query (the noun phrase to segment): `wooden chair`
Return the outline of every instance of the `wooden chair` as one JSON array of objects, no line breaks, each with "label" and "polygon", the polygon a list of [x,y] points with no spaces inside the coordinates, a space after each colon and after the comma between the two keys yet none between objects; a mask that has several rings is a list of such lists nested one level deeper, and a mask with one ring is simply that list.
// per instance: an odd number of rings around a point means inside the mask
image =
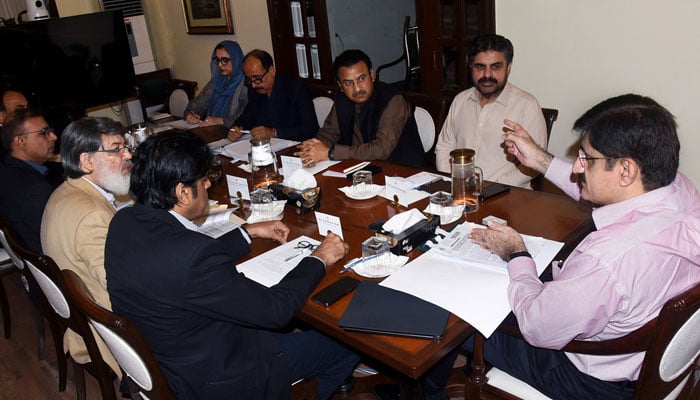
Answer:
[{"label": "wooden chair", "polygon": [[145,398],[153,400],[174,400],[175,396],[156,359],[137,326],[128,320],[102,307],[95,302],[87,288],[77,274],[69,270],[62,270],[62,276],[65,284],[66,294],[79,313],[83,315],[95,329],[105,342],[125,373],[134,399]]},{"label": "wooden chair", "polygon": [[413,107],[419,107],[425,109],[430,114],[435,125],[433,139],[432,143],[426,152],[427,161],[427,165],[435,170],[435,158],[434,151],[436,139],[440,132],[447,116],[452,99],[450,97],[440,95],[436,96],[427,94],[407,91],[402,93]]},{"label": "wooden chair", "polygon": [[49,256],[37,254],[18,244],[12,236],[8,236],[10,245],[23,260],[27,270],[42,292],[42,314],[48,321],[56,345],[59,373],[59,384],[62,383],[65,390],[67,362],[67,354],[63,346],[63,338],[68,327],[81,336],[87,348],[91,361],[85,364],[80,364],[71,359],[74,371],[77,396],[79,400],[84,400],[86,396],[84,370],[90,372],[98,381],[103,400],[116,400],[114,381],[116,377],[109,366],[104,362],[92,331],[84,317],[75,311],[64,295],[65,291],[59,268],[55,262]]},{"label": "wooden chair", "polygon": [[334,104],[334,99],[324,96],[313,97],[313,101],[319,127],[323,127],[325,120],[328,115]]},{"label": "wooden chair", "polygon": [[[551,135],[552,128],[554,123],[557,119],[558,115],[558,109],[542,108],[542,113],[543,113],[546,125],[547,138],[547,142],[549,142]],[[541,174],[539,174],[531,180],[531,186],[533,190],[543,191],[544,181],[544,176]]]},{"label": "wooden chair", "polygon": [[[26,277],[24,271],[24,262],[9,245],[8,236],[14,236],[8,223],[4,220],[0,218],[0,243],[3,247],[2,251],[8,257],[1,260],[0,265],[0,310],[3,320],[4,336],[8,339],[11,335],[11,316],[8,302],[4,286],[1,277],[18,273],[23,280],[28,296],[29,294],[29,286],[28,281],[31,277]],[[45,359],[45,346],[44,325],[42,317],[38,309],[34,311],[34,317],[36,324],[38,347],[38,359]],[[65,390],[65,379],[59,381],[59,388],[61,391]],[[18,241],[14,238],[13,243]],[[11,260],[8,263],[7,259]]]},{"label": "wooden chair", "polygon": [[[685,399],[700,395],[700,386],[693,375],[700,351],[700,283],[666,302],[658,317],[637,330],[623,337],[609,340],[596,342],[575,340],[566,345],[562,350],[568,352],[599,355],[614,355],[646,351],[639,378],[636,384],[634,400],[657,399]],[[493,368],[485,375],[486,367],[483,356],[483,337],[479,333],[475,337],[472,375],[466,380],[467,398],[474,399],[520,399],[547,398],[530,386],[500,370]],[[498,329],[512,335],[522,337],[516,325],[504,325]],[[513,388],[522,388],[519,395],[515,393]]]}]

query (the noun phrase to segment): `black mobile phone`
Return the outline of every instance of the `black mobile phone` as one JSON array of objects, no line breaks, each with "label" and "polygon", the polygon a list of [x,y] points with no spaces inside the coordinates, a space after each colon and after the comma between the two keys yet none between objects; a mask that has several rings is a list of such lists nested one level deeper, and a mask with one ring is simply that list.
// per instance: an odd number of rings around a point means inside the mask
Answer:
[{"label": "black mobile phone", "polygon": [[326,287],[314,295],[311,300],[316,303],[326,307],[328,307],[335,303],[339,299],[353,291],[358,285],[360,281],[350,277],[344,277]]},{"label": "black mobile phone", "polygon": [[510,186],[504,184],[498,183],[492,183],[483,189],[480,197],[479,198],[480,201],[483,201],[500,194],[509,192]]}]

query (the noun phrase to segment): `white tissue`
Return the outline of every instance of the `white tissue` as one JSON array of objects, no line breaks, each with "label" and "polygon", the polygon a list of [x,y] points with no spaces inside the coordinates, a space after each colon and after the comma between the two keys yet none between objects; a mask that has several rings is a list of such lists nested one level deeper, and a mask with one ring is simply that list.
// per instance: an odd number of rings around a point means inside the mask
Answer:
[{"label": "white tissue", "polygon": [[289,177],[285,177],[283,184],[286,186],[296,190],[304,190],[309,188],[313,188],[317,186],[317,182],[314,175],[302,169],[296,169]]},{"label": "white tissue", "polygon": [[384,223],[382,227],[385,231],[390,232],[394,234],[398,234],[404,231],[414,225],[419,221],[427,219],[423,213],[416,209],[411,209],[396,215]]},{"label": "white tissue", "polygon": [[281,220],[284,215],[284,208],[287,200],[277,200],[270,203],[258,204],[251,204],[251,214],[246,221],[249,224],[266,221],[277,220]]}]

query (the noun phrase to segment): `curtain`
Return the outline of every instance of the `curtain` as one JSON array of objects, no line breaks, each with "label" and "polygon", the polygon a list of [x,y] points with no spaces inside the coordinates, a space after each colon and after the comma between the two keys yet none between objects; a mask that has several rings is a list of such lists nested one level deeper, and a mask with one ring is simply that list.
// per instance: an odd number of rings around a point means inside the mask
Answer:
[{"label": "curtain", "polygon": [[17,17],[20,12],[27,9],[26,0],[2,0],[0,3],[0,17],[6,19],[14,19],[17,23]]}]

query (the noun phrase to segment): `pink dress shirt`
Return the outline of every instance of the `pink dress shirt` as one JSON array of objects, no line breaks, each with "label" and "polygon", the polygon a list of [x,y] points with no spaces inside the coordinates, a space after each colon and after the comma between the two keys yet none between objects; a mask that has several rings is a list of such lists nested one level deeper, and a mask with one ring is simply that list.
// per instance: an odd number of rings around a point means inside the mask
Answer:
[{"label": "pink dress shirt", "polygon": [[[538,278],[532,258],[517,257],[508,264],[510,279],[509,300],[525,339],[534,346],[555,349],[561,348],[573,339],[597,341],[620,337],[640,327],[657,316],[666,301],[700,281],[700,197],[695,187],[683,174],[678,173],[675,180],[669,185],[621,202],[600,207],[593,211],[593,219],[597,229],[582,240],[560,268],[553,267],[553,281],[542,284]],[[584,373],[606,381],[637,380],[645,353],[614,356],[601,356],[565,353],[574,365]],[[570,180],[571,164],[554,158],[545,176],[572,197],[577,199],[581,196],[578,185]]]}]

